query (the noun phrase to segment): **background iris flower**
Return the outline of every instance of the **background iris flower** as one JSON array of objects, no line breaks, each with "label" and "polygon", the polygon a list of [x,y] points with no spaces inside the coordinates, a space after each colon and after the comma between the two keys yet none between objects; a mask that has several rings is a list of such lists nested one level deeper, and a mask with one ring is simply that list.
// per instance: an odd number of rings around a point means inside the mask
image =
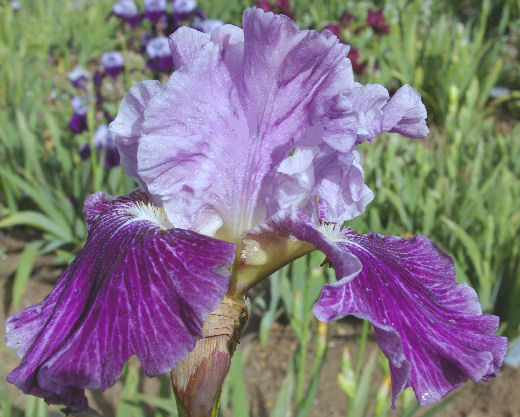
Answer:
[{"label": "background iris flower", "polygon": [[[396,132],[415,139],[427,136],[426,111],[416,90],[404,85],[391,98],[383,86],[355,83],[347,47],[330,32],[300,31],[288,17],[249,8],[243,14],[243,29],[226,24],[206,33],[182,27],[168,39],[176,71],[164,86],[157,81],[144,81],[131,89],[122,101],[118,116],[111,125],[125,171],[140,184],[140,190],[115,198],[98,192],[88,198],[83,209],[90,229],[86,245],[45,300],[7,319],[7,342],[23,360],[7,379],[24,391],[79,411],[87,407],[83,389],[106,389],[118,379],[124,362],[133,354],[138,356],[148,377],[171,371],[180,407],[198,416],[210,415],[245,320],[243,300],[248,290],[280,267],[313,250],[321,250],[336,272],[337,283],[325,285],[313,311],[320,320],[328,321],[351,314],[371,321],[378,343],[390,362],[393,400],[408,386],[413,387],[422,406],[437,400],[469,378],[480,381],[496,374],[507,350],[506,338],[493,336],[498,326],[498,317],[483,315],[475,292],[464,284],[455,283],[454,262],[423,235],[410,238],[358,234],[342,225],[362,213],[374,195],[364,183],[358,145],[382,132]],[[230,318],[224,327],[217,327],[222,317]]]}]

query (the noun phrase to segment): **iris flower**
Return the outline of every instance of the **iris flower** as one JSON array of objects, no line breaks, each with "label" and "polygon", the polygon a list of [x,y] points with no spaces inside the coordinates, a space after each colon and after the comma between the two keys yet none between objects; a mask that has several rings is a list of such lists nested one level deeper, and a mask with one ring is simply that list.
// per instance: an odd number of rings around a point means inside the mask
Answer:
[{"label": "iris flower", "polygon": [[[301,31],[289,18],[253,8],[243,13],[243,29],[226,24],[207,34],[183,26],[169,38],[176,71],[164,86],[157,81],[144,81],[129,90],[110,129],[115,133],[123,167],[141,188],[119,198],[97,193],[85,200],[84,213],[89,226],[86,244],[45,300],[7,319],[7,345],[17,350],[22,362],[7,377],[23,391],[79,411],[87,406],[84,389],[107,389],[119,378],[124,363],[133,355],[138,355],[147,376],[163,374],[180,365],[202,335],[219,335],[208,319],[218,306],[241,302],[248,289],[285,264],[315,249],[323,252],[335,270],[337,281],[324,286],[313,312],[323,322],[350,315],[371,321],[376,339],[390,362],[393,401],[407,386],[412,386],[422,406],[438,400],[469,378],[476,381],[496,375],[507,349],[506,338],[493,336],[499,324],[496,316],[483,315],[475,290],[455,281],[454,262],[426,237],[419,235],[409,238],[356,233],[343,224],[362,213],[374,194],[364,183],[358,145],[383,132],[396,132],[415,139],[427,135],[426,112],[418,93],[406,84],[390,98],[386,89],[376,84],[362,85],[354,81],[348,50],[331,32]],[[212,379],[218,371],[218,360],[213,371],[196,376]]]}]

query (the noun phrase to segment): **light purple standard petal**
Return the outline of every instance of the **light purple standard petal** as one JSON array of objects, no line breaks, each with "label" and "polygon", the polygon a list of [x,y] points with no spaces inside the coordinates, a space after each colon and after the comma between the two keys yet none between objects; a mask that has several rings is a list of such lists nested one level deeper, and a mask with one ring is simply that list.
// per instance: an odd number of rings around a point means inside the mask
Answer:
[{"label": "light purple standard petal", "polygon": [[110,130],[115,134],[116,140],[116,144],[119,150],[121,158],[121,164],[126,173],[144,187],[144,183],[137,174],[137,152],[141,131],[141,126],[143,119],[144,108],[151,98],[160,90],[161,86],[160,82],[155,80],[146,80],[131,88],[122,100],[117,117],[109,126]]},{"label": "light purple standard petal", "polygon": [[378,343],[389,360],[392,378],[393,400],[408,386],[413,386],[420,405],[427,405],[442,398],[453,389],[462,384],[469,378],[476,381],[496,375],[507,351],[507,338],[492,336],[498,327],[498,317],[481,315],[481,308],[475,291],[464,284],[455,282],[455,272],[452,260],[424,236],[418,235],[413,238],[403,238],[373,234],[361,235],[338,226],[337,241],[346,254],[353,254],[361,260],[363,268],[357,277],[348,283],[323,286],[321,297],[313,309],[318,319],[328,321],[352,314],[372,322]]},{"label": "light purple standard petal", "polygon": [[226,293],[235,251],[234,245],[181,229],[166,229],[171,226],[160,209],[151,206],[147,195],[141,192],[134,193],[114,199],[101,193],[95,194],[87,199],[84,210],[89,226],[89,234],[85,246],[64,273],[54,289],[42,302],[11,317],[6,321],[6,341],[8,346],[17,350],[22,359],[20,365],[9,374],[7,379],[26,393],[44,397],[48,402],[64,404],[74,410],[84,409],[87,405],[83,388],[106,390],[118,379],[124,363],[134,354],[140,358],[145,374],[151,376],[166,373],[191,350],[200,334],[203,320],[221,301]]},{"label": "light purple standard petal", "polygon": [[210,224],[223,224],[226,239],[237,240],[241,234],[265,218],[267,206],[259,197],[266,175],[289,155],[297,140],[307,140],[303,133],[311,123],[311,102],[327,99],[345,77],[345,86],[352,84],[351,73],[339,74],[336,67],[346,56],[348,49],[334,38],[325,36],[313,31],[300,31],[289,18],[249,8],[243,16],[244,30],[228,25],[215,29],[210,40],[194,36],[188,37],[186,29],[170,38],[170,46],[183,65],[175,72],[165,88],[152,99],[145,110],[142,135],[138,150],[138,173],[152,193],[160,198],[168,215],[173,221],[196,230],[207,230]]},{"label": "light purple standard petal", "polygon": [[[322,199],[328,206],[328,222],[343,222],[361,213],[373,195],[364,184],[356,144],[386,130],[403,132],[412,136],[424,121],[416,116],[424,113],[424,107],[413,90],[407,88],[390,101],[387,90],[377,85],[362,86],[354,82],[351,64],[346,57],[349,51],[331,32],[300,31],[288,17],[264,12],[259,9],[247,9],[243,15],[243,29],[228,25],[220,26],[209,34],[201,34],[187,28],[181,28],[170,37],[169,44],[177,70],[166,85],[150,99],[136,124],[135,136],[140,137],[134,166],[126,169],[139,177],[156,202],[162,205],[172,222],[180,226],[238,243],[242,234],[281,209],[290,207],[303,209],[309,217],[316,198]],[[294,155],[305,153],[307,165],[296,166]]]}]

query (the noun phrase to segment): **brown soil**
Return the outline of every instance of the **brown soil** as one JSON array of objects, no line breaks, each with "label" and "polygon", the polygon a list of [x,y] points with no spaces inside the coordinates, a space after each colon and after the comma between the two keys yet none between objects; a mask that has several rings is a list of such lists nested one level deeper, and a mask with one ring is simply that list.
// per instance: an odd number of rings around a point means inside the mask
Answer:
[{"label": "brown soil", "polygon": [[[273,406],[296,348],[296,341],[288,325],[275,323],[265,345],[260,345],[257,340],[254,323],[250,325],[242,339],[242,350],[247,353],[245,374],[252,417],[268,417]],[[469,382],[454,392],[458,395],[439,415],[445,417],[520,417],[520,396],[517,389],[520,384],[520,370],[504,367],[498,377],[486,383],[477,383]],[[356,341],[361,329],[359,322],[350,320],[343,320],[329,327],[329,338],[327,359],[324,367],[318,394],[313,406],[311,417],[330,416],[328,417],[344,416],[347,408],[347,398],[337,385],[337,376],[340,371],[340,361],[343,349],[346,344],[355,359],[357,345]],[[15,237],[0,231],[0,319],[2,323],[8,315],[15,312],[11,305],[10,293],[20,251],[24,245],[23,235]],[[51,290],[61,271],[52,266],[52,257],[43,257],[38,259],[35,269],[20,303],[18,310],[38,302]],[[3,382],[7,373],[17,365],[19,359],[1,343],[0,350],[0,387],[6,384],[14,407],[23,409],[25,402],[24,395],[14,387]],[[123,390],[120,382],[104,393],[90,393],[89,398],[91,405],[102,412],[105,417],[113,417],[115,408]],[[145,380],[142,387],[143,392],[156,393],[159,386],[157,379]],[[388,417],[399,417],[400,400],[397,401],[397,410],[389,410]],[[376,343],[370,338],[367,348],[367,353],[377,348]],[[382,377],[378,373],[373,381],[374,388],[380,386]],[[56,407],[51,407],[50,417],[56,417],[61,415]],[[5,327],[0,325],[0,336],[2,340],[5,333]],[[312,359],[312,351],[308,354]]]}]

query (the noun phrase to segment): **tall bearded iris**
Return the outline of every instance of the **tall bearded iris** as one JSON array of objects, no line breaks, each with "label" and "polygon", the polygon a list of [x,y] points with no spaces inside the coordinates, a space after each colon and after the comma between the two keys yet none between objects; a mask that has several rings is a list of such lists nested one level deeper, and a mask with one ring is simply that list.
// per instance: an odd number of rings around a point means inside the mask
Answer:
[{"label": "tall bearded iris", "polygon": [[476,381],[496,375],[508,347],[505,338],[495,337],[499,318],[482,314],[476,293],[464,284],[455,283],[454,262],[423,235],[410,238],[355,233],[342,224],[362,213],[374,195],[364,183],[358,145],[382,132],[397,132],[416,139],[427,135],[426,112],[417,91],[406,85],[390,98],[385,87],[355,83],[346,47],[330,32],[300,31],[289,18],[249,8],[243,14],[243,29],[226,24],[207,34],[183,26],[168,39],[176,70],[164,87],[157,81],[144,81],[129,90],[112,127],[125,171],[139,183],[141,189],[117,198],[98,193],[86,199],[84,212],[90,228],[86,245],[45,300],[7,319],[7,345],[17,349],[22,362],[7,378],[24,391],[77,410],[87,407],[84,388],[106,389],[118,379],[124,362],[135,353],[149,376],[171,371],[178,402],[194,416],[210,416],[245,317],[242,303],[247,290],[280,267],[313,250],[322,250],[336,271],[337,282],[325,286],[313,310],[318,319],[328,321],[351,314],[370,321],[381,349],[389,359],[394,400],[408,385],[413,387],[422,406],[437,400],[469,378]]}]

